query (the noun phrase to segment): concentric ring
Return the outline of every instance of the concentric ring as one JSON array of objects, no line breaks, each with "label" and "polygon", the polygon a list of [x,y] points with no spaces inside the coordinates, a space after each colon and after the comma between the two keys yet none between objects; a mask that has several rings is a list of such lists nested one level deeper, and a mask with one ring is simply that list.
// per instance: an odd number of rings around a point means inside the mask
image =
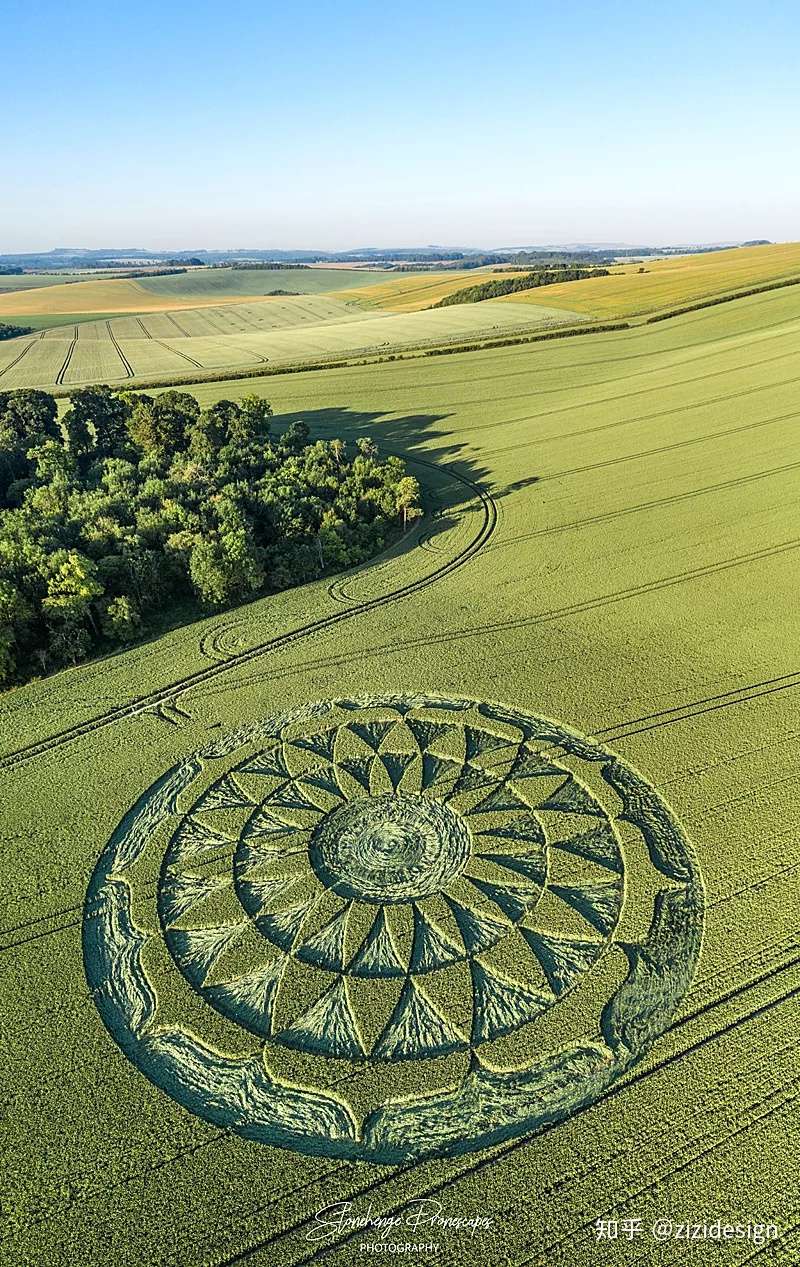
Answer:
[{"label": "concentric ring", "polygon": [[[86,972],[102,1017],[121,1048],[151,1079],[194,1112],[255,1139],[307,1152],[391,1162],[430,1153],[456,1153],[541,1127],[595,1097],[648,1047],[666,1025],[692,978],[702,931],[702,887],[690,847],[667,805],[639,775],[604,747],[552,721],[482,701],[421,695],[322,701],[242,729],[178,762],[126,813],[97,866],[87,898],[84,934]],[[330,1061],[364,1087],[356,1098],[331,1089]],[[163,1009],[181,983],[188,992],[183,1026]],[[545,1020],[553,1009],[564,1009],[565,1023],[574,1036],[554,1041]],[[175,964],[166,996],[159,985],[159,941]],[[157,894],[155,912],[146,912],[153,878]],[[633,872],[625,864],[630,848],[637,858]],[[399,1085],[398,1060],[408,1071]]]}]

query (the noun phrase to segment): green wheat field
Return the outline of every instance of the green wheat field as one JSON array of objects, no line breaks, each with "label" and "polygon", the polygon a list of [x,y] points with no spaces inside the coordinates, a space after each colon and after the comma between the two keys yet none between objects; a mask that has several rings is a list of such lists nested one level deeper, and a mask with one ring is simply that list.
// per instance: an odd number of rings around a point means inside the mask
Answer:
[{"label": "green wheat field", "polygon": [[[597,1241],[597,1219],[713,1218],[776,1223],[777,1244],[696,1242],[693,1265],[800,1263],[797,1099],[800,662],[800,287],[729,296],[799,271],[784,249],[775,266],[757,267],[658,292],[659,311],[721,295],[729,301],[647,324],[466,351],[451,342],[548,333],[639,313],[635,273],[585,282],[603,301],[563,308],[584,283],[563,284],[551,299],[419,309],[419,279],[346,272],[339,281],[287,271],[275,287],[309,292],[266,299],[250,273],[217,294],[181,278],[77,282],[0,296],[0,319],[37,325],[37,333],[0,343],[0,389],[134,383],[174,373],[203,405],[256,392],[271,401],[277,429],[301,419],[315,438],[372,436],[381,455],[400,454],[422,487],[425,514],[400,541],[365,566],[203,619],[131,648],[10,691],[1,697],[3,1142],[10,1158],[0,1259],[11,1267],[232,1267],[364,1262],[359,1229],[314,1241],[316,1211],[349,1200],[355,1213],[394,1214],[415,1197],[440,1201],[446,1214],[491,1217],[493,1230],[436,1235],[442,1267],[474,1258],[489,1267],[644,1267],[685,1261],[677,1243]],[[404,858],[404,888],[384,900],[370,897],[359,849]],[[252,1126],[276,1086],[283,1098],[279,1124]],[[302,362],[337,354],[355,363],[303,371]],[[533,1090],[520,1071],[555,1051]],[[409,829],[404,806],[422,806],[428,827]],[[255,376],[202,382],[204,373],[234,368]],[[535,815],[538,851],[518,848]],[[250,903],[260,939],[236,912]],[[447,899],[424,888],[434,869]],[[369,803],[390,807],[375,828]],[[276,360],[294,373],[260,374]],[[378,361],[375,351],[421,352]]]}]

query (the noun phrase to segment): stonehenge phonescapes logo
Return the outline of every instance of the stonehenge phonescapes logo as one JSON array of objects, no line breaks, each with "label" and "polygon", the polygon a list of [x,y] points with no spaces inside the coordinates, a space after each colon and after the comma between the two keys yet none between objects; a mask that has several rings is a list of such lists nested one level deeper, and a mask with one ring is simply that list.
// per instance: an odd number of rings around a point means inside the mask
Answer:
[{"label": "stonehenge phonescapes logo", "polygon": [[183,759],[154,783],[125,815],[99,861],[87,895],[84,925],[85,970],[103,1022],[130,1060],[163,1090],[197,1115],[254,1140],[314,1154],[387,1162],[473,1150],[551,1124],[598,1097],[667,1027],[694,974],[702,932],[702,885],[689,844],[665,802],[635,771],[602,746],[549,719],[466,698],[388,696],[317,702],[239,730]]}]

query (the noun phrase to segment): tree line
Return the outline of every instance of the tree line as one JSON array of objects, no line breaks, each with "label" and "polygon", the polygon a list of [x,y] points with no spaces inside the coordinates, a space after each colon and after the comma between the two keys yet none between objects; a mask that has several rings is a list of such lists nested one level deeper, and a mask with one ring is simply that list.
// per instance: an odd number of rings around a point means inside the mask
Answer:
[{"label": "tree line", "polygon": [[0,340],[4,340],[13,338],[33,332],[33,328],[29,327],[19,326],[7,323],[0,322]]},{"label": "tree line", "polygon": [[497,277],[489,281],[461,289],[446,296],[431,307],[438,308],[455,304],[474,303],[508,294],[563,282],[583,280],[592,277],[609,275],[607,269],[560,268],[556,270],[545,270],[521,275]]},{"label": "tree line", "polygon": [[75,390],[61,419],[53,395],[32,389],[0,393],[0,686],[6,687],[136,640],[164,624],[298,584],[361,562],[377,552],[421,514],[419,485],[397,456],[381,460],[372,439],[360,437],[352,448],[339,438],[311,441],[306,423],[295,419],[279,434],[273,434],[271,405],[255,395],[202,408],[192,395],[172,390],[156,396],[97,386]]}]

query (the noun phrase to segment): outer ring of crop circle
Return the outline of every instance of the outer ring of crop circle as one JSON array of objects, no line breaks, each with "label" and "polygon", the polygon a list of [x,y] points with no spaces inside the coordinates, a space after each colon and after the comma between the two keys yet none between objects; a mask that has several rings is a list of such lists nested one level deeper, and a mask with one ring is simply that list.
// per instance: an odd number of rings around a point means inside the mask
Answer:
[{"label": "outer ring of crop circle", "polygon": [[[393,1164],[430,1156],[463,1154],[552,1126],[592,1102],[647,1052],[667,1027],[691,983],[701,951],[704,891],[694,851],[669,806],[636,770],[605,747],[558,722],[511,708],[472,699],[423,694],[414,696],[388,695],[318,701],[238,730],[185,758],[153,783],[123,817],[98,860],[88,888],[83,923],[84,968],[99,1014],[115,1043],[148,1079],[193,1113],[245,1137],[302,1153]],[[681,900],[684,913],[676,928],[674,904],[658,901],[646,939],[624,945],[630,972],[605,1006],[601,1020],[602,1042],[569,1044],[511,1075],[491,1074],[474,1065],[458,1091],[442,1096],[420,1096],[399,1105],[388,1104],[366,1118],[360,1135],[351,1114],[353,1132],[348,1135],[347,1106],[328,1097],[326,1126],[339,1108],[339,1137],[309,1128],[295,1133],[261,1120],[247,1120],[182,1072],[175,1050],[176,1035],[185,1038],[194,1054],[209,1051],[195,1036],[156,1028],[157,998],[139,960],[146,937],[131,920],[129,885],[122,874],[142,853],[149,831],[179,813],[178,798],[191,786],[204,761],[222,758],[261,738],[278,738],[286,727],[343,709],[428,709],[477,710],[483,717],[517,726],[526,734],[600,765],[602,775],[623,798],[623,818],[642,832],[652,861]],[[112,987],[109,971],[112,948],[107,936],[110,927],[127,937],[122,953],[139,968],[135,991],[129,997]],[[492,1127],[489,1107],[512,1086],[521,1098],[527,1080],[535,1092],[517,1116],[499,1112]],[[585,1077],[563,1086],[551,1105],[541,1103],[541,1087],[559,1081],[565,1055],[576,1059]],[[462,1093],[477,1111],[481,1129],[468,1135],[454,1113]],[[625,1004],[644,984],[653,990],[645,1011],[628,1018]],[[275,1093],[296,1094],[312,1103],[325,1097],[267,1079]],[[444,1128],[437,1134],[431,1118],[444,1105]],[[423,1118],[425,1135],[420,1137],[418,1117]],[[121,880],[129,892],[121,899]]]}]

